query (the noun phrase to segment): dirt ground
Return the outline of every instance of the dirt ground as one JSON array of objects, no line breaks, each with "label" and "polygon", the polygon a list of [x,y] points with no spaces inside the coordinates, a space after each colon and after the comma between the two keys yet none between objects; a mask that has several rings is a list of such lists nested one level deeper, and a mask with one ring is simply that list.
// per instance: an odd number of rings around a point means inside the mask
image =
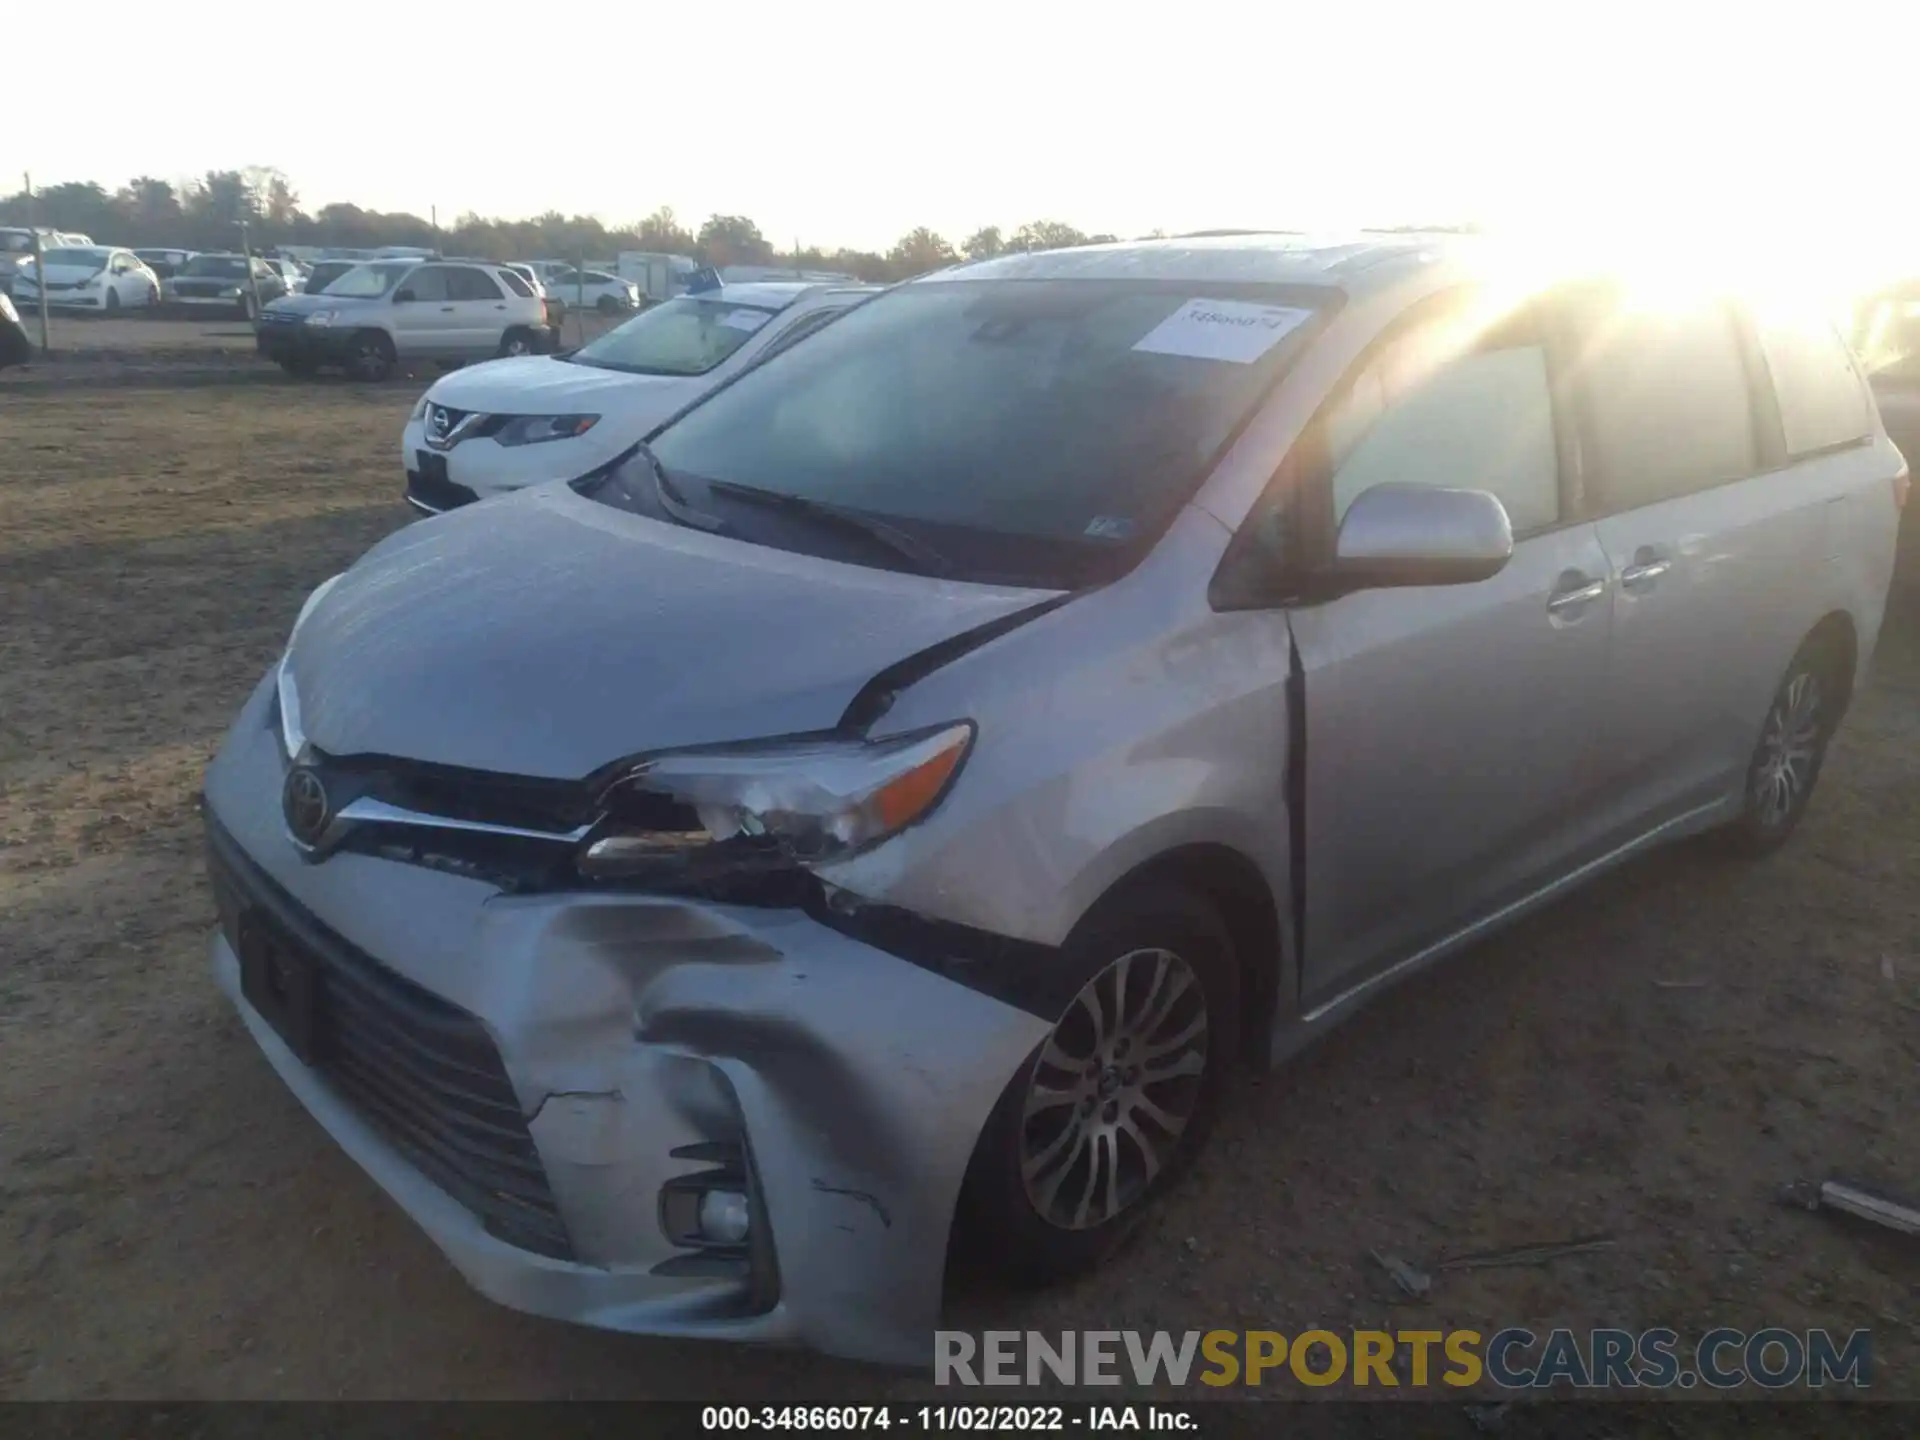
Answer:
[{"label": "dirt ground", "polygon": [[[927,1382],[808,1357],[616,1336],[524,1317],[479,1298],[304,1114],[256,1052],[205,973],[210,918],[193,799],[204,764],[310,588],[404,522],[395,441],[419,385],[294,384],[263,368],[220,380],[187,366],[173,382],[103,361],[95,369],[0,376],[0,1393],[0,1397],[613,1397],[874,1399],[922,1393]],[[1916,1189],[1920,1184],[1920,593],[1899,595],[1874,678],[1844,730],[1805,828],[1784,854],[1749,868],[1689,847],[1659,853],[1396,992],[1292,1067],[1244,1087],[1199,1169],[1115,1268],[1040,1297],[964,1294],[950,1323],[1020,1329],[1476,1328],[1667,1324],[1692,1337],[1716,1324],[1873,1330],[1878,1395],[1920,1399],[1920,1246],[1779,1206],[1780,1182],[1833,1170]],[[1601,1233],[1614,1248],[1536,1268],[1441,1272],[1425,1304],[1397,1303],[1367,1254],[1379,1247],[1429,1264],[1447,1254]]]}]

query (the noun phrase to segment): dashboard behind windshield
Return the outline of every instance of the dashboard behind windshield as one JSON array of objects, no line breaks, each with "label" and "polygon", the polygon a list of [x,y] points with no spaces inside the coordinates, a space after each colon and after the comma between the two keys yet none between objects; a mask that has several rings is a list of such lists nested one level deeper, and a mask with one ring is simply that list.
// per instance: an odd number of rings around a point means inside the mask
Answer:
[{"label": "dashboard behind windshield", "polygon": [[[766,308],[684,295],[643,312],[567,356],[574,363],[634,373],[667,376],[692,376],[706,373],[725,361],[778,312]],[[556,291],[564,296],[564,284]]]}]

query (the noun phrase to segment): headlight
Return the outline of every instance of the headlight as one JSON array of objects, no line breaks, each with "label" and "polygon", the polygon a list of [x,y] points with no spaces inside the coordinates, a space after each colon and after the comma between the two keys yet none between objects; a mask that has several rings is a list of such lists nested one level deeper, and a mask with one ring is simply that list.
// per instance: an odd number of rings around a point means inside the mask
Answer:
[{"label": "headlight", "polygon": [[[879,742],[809,739],[738,748],[663,755],[645,763],[610,792],[608,823],[585,843],[577,861],[582,874],[596,878],[626,877],[697,859],[772,866],[825,863],[851,856],[897,833],[926,816],[943,799],[970,750],[975,732],[970,721]],[[663,828],[662,802],[697,817],[700,830]]]},{"label": "headlight", "polygon": [[345,575],[341,572],[323,582],[312,591],[303,604],[292,627],[275,675],[280,724],[284,751],[289,759],[295,757],[305,744],[298,697],[289,662],[293,645],[300,629],[319,602]]},{"label": "headlight", "polygon": [[598,422],[599,415],[571,414],[552,416],[523,416],[511,418],[497,433],[495,437],[502,446],[518,446],[576,437],[585,434]]},{"label": "headlight", "polygon": [[242,293],[242,288],[236,285],[227,289],[223,293],[225,297],[236,298]]},{"label": "headlight", "polygon": [[331,326],[337,318],[337,311],[329,309],[324,309],[311,312],[305,316],[304,323],[311,326],[322,327]]},{"label": "headlight", "polygon": [[431,389],[427,392],[423,392],[410,413],[408,423],[423,420],[430,401]]}]

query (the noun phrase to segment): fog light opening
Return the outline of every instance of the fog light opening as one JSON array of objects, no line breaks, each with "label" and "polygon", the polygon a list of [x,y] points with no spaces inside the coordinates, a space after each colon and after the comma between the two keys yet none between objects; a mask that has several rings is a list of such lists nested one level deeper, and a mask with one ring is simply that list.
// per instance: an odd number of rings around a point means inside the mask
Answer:
[{"label": "fog light opening", "polygon": [[696,1214],[699,1237],[708,1243],[731,1246],[744,1244],[750,1231],[750,1208],[748,1198],[743,1192],[728,1190],[706,1190],[700,1195]]}]

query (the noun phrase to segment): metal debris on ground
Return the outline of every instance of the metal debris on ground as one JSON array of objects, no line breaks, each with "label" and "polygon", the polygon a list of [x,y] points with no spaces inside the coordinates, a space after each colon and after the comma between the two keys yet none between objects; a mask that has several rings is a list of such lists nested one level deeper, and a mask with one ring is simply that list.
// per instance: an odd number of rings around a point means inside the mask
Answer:
[{"label": "metal debris on ground", "polygon": [[1610,1236],[1596,1235],[1564,1241],[1522,1246],[1457,1256],[1442,1261],[1435,1267],[1438,1271],[1543,1265],[1560,1258],[1611,1249],[1617,1242]]},{"label": "metal debris on ground", "polygon": [[1828,1180],[1817,1184],[1797,1181],[1782,1188],[1781,1197],[1784,1203],[1815,1212],[1826,1210],[1839,1212],[1906,1235],[1920,1236],[1920,1207],[1850,1182],[1838,1180]]},{"label": "metal debris on ground", "polygon": [[1709,981],[1702,979],[1661,979],[1657,978],[1652,982],[1658,988],[1672,990],[1702,989],[1708,987]]},{"label": "metal debris on ground", "polygon": [[1425,1298],[1431,1287],[1431,1277],[1408,1262],[1395,1255],[1372,1250],[1370,1255],[1402,1291],[1415,1298]]}]

